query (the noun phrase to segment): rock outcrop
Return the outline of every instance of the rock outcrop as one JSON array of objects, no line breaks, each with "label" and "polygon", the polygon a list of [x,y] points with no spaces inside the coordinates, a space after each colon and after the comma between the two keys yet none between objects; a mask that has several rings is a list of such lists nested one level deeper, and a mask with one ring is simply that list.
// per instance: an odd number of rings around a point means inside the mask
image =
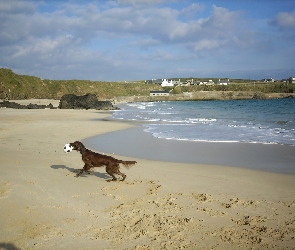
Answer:
[{"label": "rock outcrop", "polygon": [[53,105],[51,103],[48,105],[43,105],[33,104],[31,103],[27,105],[22,105],[18,103],[14,102],[5,101],[1,102],[0,103],[0,107],[10,108],[17,109],[55,109]]},{"label": "rock outcrop", "polygon": [[109,110],[113,110],[115,109],[110,101],[98,101],[96,95],[92,94],[87,94],[82,96],[78,96],[74,94],[66,94],[61,97],[60,102],[58,108],[63,109],[86,109]]}]

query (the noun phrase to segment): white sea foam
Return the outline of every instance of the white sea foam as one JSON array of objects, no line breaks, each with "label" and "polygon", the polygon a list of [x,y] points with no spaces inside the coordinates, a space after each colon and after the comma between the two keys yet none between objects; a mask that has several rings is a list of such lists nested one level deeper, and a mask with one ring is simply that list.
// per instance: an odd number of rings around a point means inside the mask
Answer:
[{"label": "white sea foam", "polygon": [[295,118],[294,114],[295,104],[295,100],[291,99],[280,99],[277,100],[227,101],[215,101],[205,102],[201,101],[195,102],[165,102],[143,103],[135,103],[123,105],[120,111],[114,112],[113,117],[117,119],[136,120],[151,122],[150,124],[146,124],[144,131],[152,133],[155,137],[178,140],[204,141],[225,142],[241,142],[271,144],[280,144],[295,145]]}]

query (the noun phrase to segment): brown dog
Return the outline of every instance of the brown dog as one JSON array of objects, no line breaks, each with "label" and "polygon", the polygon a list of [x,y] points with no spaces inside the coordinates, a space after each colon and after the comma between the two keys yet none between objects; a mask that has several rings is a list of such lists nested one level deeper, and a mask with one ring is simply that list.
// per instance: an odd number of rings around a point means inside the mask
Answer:
[{"label": "brown dog", "polygon": [[104,155],[97,153],[85,148],[85,147],[81,142],[77,141],[73,142],[75,143],[69,143],[73,150],[79,151],[82,155],[82,159],[85,164],[84,166],[76,176],[77,177],[78,177],[85,171],[90,174],[91,173],[90,169],[95,167],[99,167],[106,166],[106,171],[113,179],[106,181],[115,181],[118,179],[113,175],[116,174],[123,176],[121,181],[125,180],[126,176],[125,174],[120,172],[119,170],[120,166],[119,164],[121,163],[127,168],[137,163],[136,161],[125,161],[116,159],[110,156]]}]

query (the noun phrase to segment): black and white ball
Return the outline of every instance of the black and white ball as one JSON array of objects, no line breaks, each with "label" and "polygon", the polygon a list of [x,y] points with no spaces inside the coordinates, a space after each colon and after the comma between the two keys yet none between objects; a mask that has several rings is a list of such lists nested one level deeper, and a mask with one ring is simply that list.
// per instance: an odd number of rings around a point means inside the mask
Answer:
[{"label": "black and white ball", "polygon": [[63,148],[64,152],[66,153],[70,153],[73,149],[72,145],[71,147],[70,144],[65,144]]}]

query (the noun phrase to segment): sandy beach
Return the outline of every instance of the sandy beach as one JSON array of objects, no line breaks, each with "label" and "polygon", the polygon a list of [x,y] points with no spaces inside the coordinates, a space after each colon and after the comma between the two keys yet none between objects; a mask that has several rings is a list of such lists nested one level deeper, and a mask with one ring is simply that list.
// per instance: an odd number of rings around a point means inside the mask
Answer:
[{"label": "sandy beach", "polygon": [[[104,168],[96,168],[93,174],[75,178],[76,171],[84,166],[79,152],[65,154],[62,149],[65,143],[85,140],[85,146],[92,149],[85,139],[94,136],[129,129],[134,125],[107,119],[111,112],[94,110],[65,110],[55,109],[33,110],[21,110],[1,108],[0,144],[0,249],[229,249],[295,249],[295,174],[281,174],[238,167],[205,164],[197,164],[135,158],[125,154],[111,156],[124,160],[136,160],[138,164],[127,170],[122,165],[121,170],[128,176],[124,182],[105,182],[110,178],[106,173]],[[22,104],[34,103],[59,105],[57,100],[26,100]],[[111,145],[120,142],[121,147],[128,148],[128,143],[105,140],[105,144]],[[221,144],[211,149],[216,151],[216,155],[224,149]]]}]

